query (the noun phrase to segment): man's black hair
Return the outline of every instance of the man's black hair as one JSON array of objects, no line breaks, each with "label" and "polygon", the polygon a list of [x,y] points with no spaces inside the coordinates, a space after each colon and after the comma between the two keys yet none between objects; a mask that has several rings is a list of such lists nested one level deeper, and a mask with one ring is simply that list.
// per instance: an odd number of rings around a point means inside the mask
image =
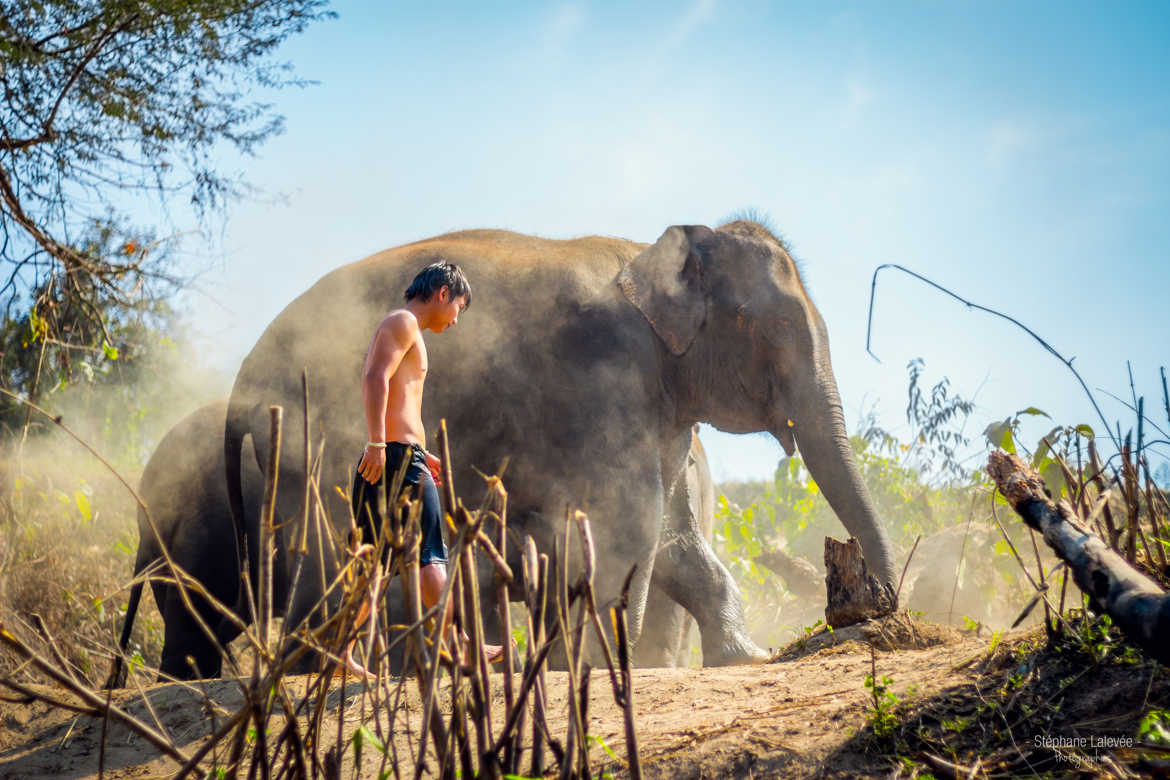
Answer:
[{"label": "man's black hair", "polygon": [[461,296],[465,298],[465,309],[470,307],[472,298],[471,287],[463,271],[456,264],[443,261],[438,261],[427,266],[418,273],[404,294],[405,300],[409,301],[416,298],[425,303],[446,284],[452,300]]}]

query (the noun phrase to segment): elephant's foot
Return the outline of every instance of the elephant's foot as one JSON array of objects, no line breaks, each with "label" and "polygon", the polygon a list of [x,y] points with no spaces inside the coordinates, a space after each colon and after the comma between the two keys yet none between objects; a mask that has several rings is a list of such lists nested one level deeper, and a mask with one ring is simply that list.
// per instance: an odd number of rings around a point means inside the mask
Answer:
[{"label": "elephant's foot", "polygon": [[724,637],[721,641],[713,647],[703,646],[703,666],[708,667],[757,664],[767,663],[771,656],[768,651],[760,647],[744,633],[736,631]]}]

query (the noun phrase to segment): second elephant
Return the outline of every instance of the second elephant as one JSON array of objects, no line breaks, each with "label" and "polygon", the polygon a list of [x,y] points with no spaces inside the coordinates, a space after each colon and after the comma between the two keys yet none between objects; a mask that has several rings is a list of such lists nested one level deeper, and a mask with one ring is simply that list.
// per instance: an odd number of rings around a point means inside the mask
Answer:
[{"label": "second elephant", "polygon": [[[222,430],[226,413],[226,401],[206,405],[180,420],[159,442],[141,478],[139,490],[161,539],[156,537],[145,512],[139,511],[139,546],[134,566],[136,577],[156,568],[159,576],[168,577],[160,547],[165,544],[173,560],[221,602],[233,603],[241,573],[236,561],[236,542],[223,473]],[[220,676],[222,660],[217,643],[224,647],[240,632],[204,599],[190,590],[194,613],[186,608],[175,586],[156,580],[151,585],[164,625],[164,643],[160,663],[161,675],[181,679]],[[657,597],[662,600],[649,617],[638,651],[639,665],[674,665],[673,659],[690,655],[683,630],[685,611],[656,588]],[[250,551],[259,546],[258,519],[263,494],[262,475],[247,462],[244,482],[245,518]],[[711,487],[705,456],[696,436],[691,457],[691,495],[710,497]],[[132,586],[120,643],[123,654],[127,650],[144,583]],[[288,562],[286,545],[277,543],[274,581],[282,583]],[[390,589],[391,623],[402,622],[406,613],[397,602],[398,588]],[[282,613],[287,591],[279,588],[275,593],[276,614]],[[245,605],[236,603],[234,612],[246,623],[251,622]],[[259,569],[253,555],[249,562],[250,577],[255,583]],[[201,620],[216,636],[215,643],[199,626]],[[696,511],[710,510],[709,502],[696,506]],[[710,533],[709,517],[699,523]],[[395,658],[391,668],[397,670],[399,661]]]}]

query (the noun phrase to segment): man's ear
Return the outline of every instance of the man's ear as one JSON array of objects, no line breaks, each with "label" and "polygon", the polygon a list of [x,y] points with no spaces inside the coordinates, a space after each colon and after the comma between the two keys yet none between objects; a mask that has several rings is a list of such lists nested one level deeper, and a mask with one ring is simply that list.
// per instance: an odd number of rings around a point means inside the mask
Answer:
[{"label": "man's ear", "polygon": [[448,285],[442,285],[438,293],[438,298],[440,303],[448,303],[450,299],[450,290]]}]

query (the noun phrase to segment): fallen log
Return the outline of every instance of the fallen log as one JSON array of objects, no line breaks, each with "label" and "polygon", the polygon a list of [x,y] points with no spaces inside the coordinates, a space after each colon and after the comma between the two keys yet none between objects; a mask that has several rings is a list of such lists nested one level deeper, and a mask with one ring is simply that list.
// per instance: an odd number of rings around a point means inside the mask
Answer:
[{"label": "fallen log", "polygon": [[892,613],[897,606],[892,589],[882,585],[875,576],[869,573],[858,542],[854,537],[843,543],[826,536],[825,541],[824,558],[826,569],[825,583],[827,596],[826,623],[836,630],[868,619]]},{"label": "fallen log", "polygon": [[754,558],[755,562],[766,567],[784,581],[789,591],[800,598],[823,598],[825,591],[825,583],[824,578],[811,563],[801,558],[794,558],[782,550],[773,548],[766,550]]},{"label": "fallen log", "polygon": [[1069,567],[1076,583],[1089,598],[1091,609],[1108,614],[1124,633],[1150,656],[1163,663],[1170,663],[1170,599],[1154,581],[1137,571],[1099,537],[1088,531],[1074,515],[1067,502],[1054,503],[1049,497],[1042,479],[1018,456],[997,451],[990,454],[987,472],[1013,508],[1030,527],[1042,533],[1045,541]]}]

